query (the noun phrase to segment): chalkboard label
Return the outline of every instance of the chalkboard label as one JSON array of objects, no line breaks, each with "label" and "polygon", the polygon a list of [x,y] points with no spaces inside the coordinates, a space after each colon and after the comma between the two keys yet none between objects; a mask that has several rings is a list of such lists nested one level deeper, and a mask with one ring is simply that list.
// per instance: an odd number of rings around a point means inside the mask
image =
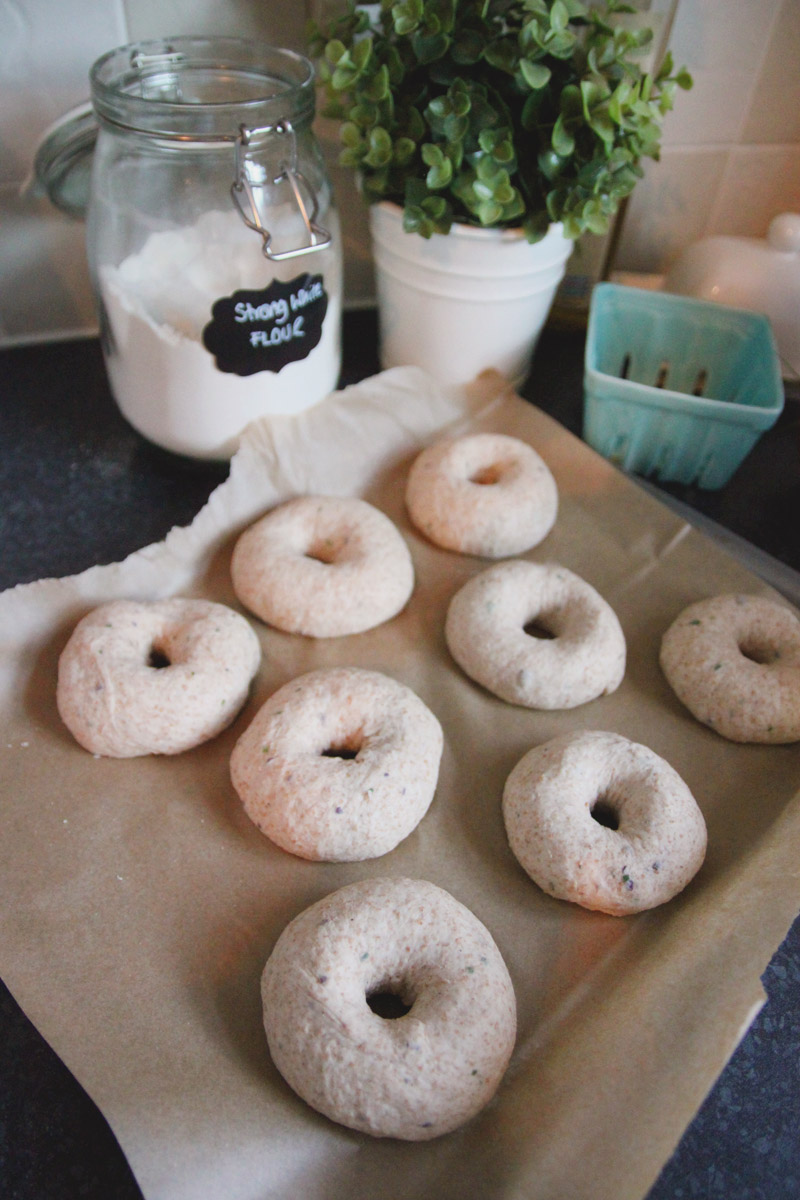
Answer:
[{"label": "chalkboard label", "polygon": [[320,342],[328,301],[322,276],[305,274],[286,282],[275,280],[263,290],[240,290],[215,302],[212,308],[212,318],[203,331],[203,345],[215,357],[217,367],[223,372],[246,376],[265,371],[280,372],[288,363],[305,359]]}]

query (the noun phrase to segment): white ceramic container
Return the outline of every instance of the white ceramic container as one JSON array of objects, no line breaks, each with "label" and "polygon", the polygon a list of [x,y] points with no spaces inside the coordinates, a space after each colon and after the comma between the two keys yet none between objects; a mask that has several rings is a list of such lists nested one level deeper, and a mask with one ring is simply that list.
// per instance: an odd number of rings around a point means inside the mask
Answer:
[{"label": "white ceramic container", "polygon": [[800,379],[800,213],[784,213],[772,219],[766,239],[725,236],[708,237],[688,246],[671,267],[663,283],[665,291],[764,313],[772,324],[781,358],[784,378]]},{"label": "white ceramic container", "polygon": [[435,234],[429,239],[403,231],[401,207],[384,201],[369,208],[380,324],[380,357],[383,368],[411,365],[421,367],[442,384],[466,384],[486,368],[497,369],[518,387],[529,373],[531,357],[574,245],[555,223],[539,243],[528,243],[520,230],[485,229],[455,224],[448,235]]}]

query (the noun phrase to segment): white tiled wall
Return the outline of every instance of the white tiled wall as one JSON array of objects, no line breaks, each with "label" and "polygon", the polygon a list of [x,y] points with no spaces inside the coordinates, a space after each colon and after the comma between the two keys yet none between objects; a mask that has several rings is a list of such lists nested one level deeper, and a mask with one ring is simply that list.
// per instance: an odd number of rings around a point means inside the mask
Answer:
[{"label": "white tiled wall", "polygon": [[692,91],[678,94],[675,110],[666,120],[661,162],[650,164],[625,213],[615,266],[624,270],[663,273],[685,246],[701,237],[718,234],[764,237],[772,217],[783,211],[800,212],[800,0],[679,0],[670,42],[676,61],[687,65],[695,81]]},{"label": "white tiled wall", "polygon": [[[711,233],[763,236],[773,215],[800,207],[800,0],[678,0],[670,39],[676,61],[687,64],[696,82],[692,92],[678,94],[676,111],[668,117],[661,161],[650,166],[625,211],[615,268],[661,273],[685,244]],[[95,324],[86,271],[83,224],[61,214],[27,185],[37,142],[52,120],[88,96],[88,67],[100,53],[129,40],[186,33],[216,33],[255,37],[302,51],[306,18],[325,0],[31,0],[0,0],[0,345],[92,332]],[[318,128],[328,155],[343,218],[346,263],[346,298],[351,304],[370,300],[372,292],[366,217],[349,175],[335,167],[336,130],[322,121]],[[657,0],[653,7],[672,12],[672,0]]]},{"label": "white tiled wall", "polygon": [[122,0],[67,0],[57,8],[51,0],[0,0],[0,338],[6,341],[83,329],[94,319],[87,285],[81,226],[55,213],[46,200],[29,195],[26,186],[39,136],[55,119],[87,96],[86,72],[96,56],[126,37]]}]

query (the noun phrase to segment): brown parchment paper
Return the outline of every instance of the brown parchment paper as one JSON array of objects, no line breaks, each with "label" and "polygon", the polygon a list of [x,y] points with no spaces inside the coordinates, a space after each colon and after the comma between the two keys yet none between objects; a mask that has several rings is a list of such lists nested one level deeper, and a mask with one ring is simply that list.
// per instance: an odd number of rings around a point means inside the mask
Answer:
[{"label": "brown parchment paper", "polygon": [[[1,832],[0,972],[20,1004],[105,1113],[148,1200],[387,1198],[437,1200],[473,1195],[485,1200],[621,1200],[643,1197],[763,999],[759,975],[800,909],[800,760],[797,747],[737,747],[696,723],[673,697],[656,663],[660,634],[686,603],[722,590],[768,591],[752,574],[491,375],[463,394],[441,392],[415,370],[386,371],[297,418],[252,427],[223,484],[191,525],[120,564],[14,589],[0,596]],[[429,878],[468,905],[493,933],[510,968],[519,1004],[519,1036],[510,1068],[494,1102],[467,1127],[432,1143],[405,1144],[357,1135],[314,1113],[288,1089],[270,1062],[261,1023],[258,976],[283,925],[310,903],[350,880],[383,874]],[[215,741],[176,758],[98,759],[80,750],[60,723],[53,703],[57,658],[77,617],[107,597],[197,594],[235,605],[227,571],[234,533],[276,501],[301,491],[362,494],[395,520],[411,547],[418,581],[404,613],[378,629],[354,637],[317,642],[258,627],[265,657],[251,700],[232,728]],[[558,481],[561,508],[554,531],[528,557],[560,562],[589,580],[616,609],[628,639],[628,668],[618,693],[565,713],[539,713],[504,704],[465,679],[448,655],[441,630],[448,599],[485,562],[436,550],[411,528],[402,505],[406,470],[417,449],[453,421],[457,429],[501,430],[527,439],[547,460]],[[311,667],[348,662],[382,670],[412,686],[442,720],[446,741],[436,798],[417,830],[389,856],[361,864],[311,864],[274,848],[247,820],[229,782],[227,763],[233,744],[265,698],[284,681]],[[686,892],[659,910],[619,920],[545,897],[515,863],[504,836],[499,800],[507,773],[530,746],[575,727],[614,730],[651,746],[681,772],[701,804],[710,831],[707,861]]]}]

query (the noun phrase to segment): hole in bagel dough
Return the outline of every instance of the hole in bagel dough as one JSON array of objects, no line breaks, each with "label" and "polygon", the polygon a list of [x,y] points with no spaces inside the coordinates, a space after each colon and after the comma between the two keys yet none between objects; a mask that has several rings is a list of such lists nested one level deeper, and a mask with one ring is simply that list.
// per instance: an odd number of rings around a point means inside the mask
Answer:
[{"label": "hole in bagel dough", "polygon": [[324,757],[338,758],[348,760],[355,759],[359,753],[360,747],[355,747],[346,745],[338,746],[334,745],[326,748],[321,752]]},{"label": "hole in bagel dough", "polygon": [[469,481],[478,485],[485,486],[490,486],[496,484],[501,478],[504,472],[502,464],[495,463],[480,468],[469,477]]},{"label": "hole in bagel dough", "polygon": [[590,810],[591,817],[601,825],[611,830],[617,830],[619,827],[619,813],[614,803],[607,798],[601,795],[595,801]]},{"label": "hole in bagel dough", "polygon": [[171,661],[166,653],[158,645],[153,645],[150,650],[147,659],[147,666],[154,669],[163,669],[171,665]]},{"label": "hole in bagel dough", "polygon": [[540,639],[549,640],[555,639],[558,635],[552,630],[547,614],[537,614],[523,626],[523,632],[529,636]]},{"label": "hole in bagel dough", "polygon": [[334,564],[340,556],[343,547],[348,537],[332,537],[328,536],[317,538],[304,552],[304,556],[326,565]]},{"label": "hole in bagel dough", "polygon": [[780,652],[778,648],[771,644],[750,636],[739,644],[740,653],[746,658],[759,665],[769,665],[780,658]]},{"label": "hole in bagel dough", "polygon": [[395,1020],[403,1017],[411,1010],[412,1004],[406,1002],[399,992],[390,990],[388,985],[383,984],[366,995],[366,1003],[374,1014],[386,1020]]}]

